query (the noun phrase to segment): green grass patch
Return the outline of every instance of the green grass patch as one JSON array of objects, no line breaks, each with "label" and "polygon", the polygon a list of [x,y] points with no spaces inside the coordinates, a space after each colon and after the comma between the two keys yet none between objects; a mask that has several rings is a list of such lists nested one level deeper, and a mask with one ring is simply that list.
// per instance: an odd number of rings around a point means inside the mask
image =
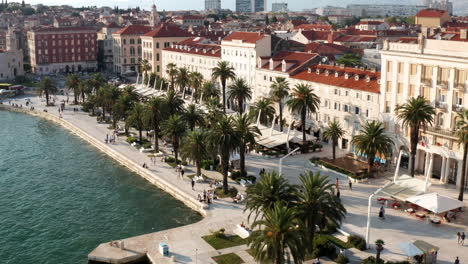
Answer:
[{"label": "green grass patch", "polygon": [[219,235],[213,234],[206,236],[202,237],[207,243],[217,250],[233,247],[246,244],[248,242],[236,235],[229,236],[227,235]]},{"label": "green grass patch", "polygon": [[320,236],[325,237],[332,243],[339,247],[343,249],[348,249],[353,247],[352,245],[346,242],[345,242],[338,238],[330,234],[320,234]]},{"label": "green grass patch", "polygon": [[223,188],[224,187],[217,187],[215,190],[215,194],[220,198],[231,198],[236,196],[238,192],[238,190],[234,187],[229,187],[228,192],[229,193],[224,193]]},{"label": "green grass patch", "polygon": [[230,254],[226,254],[213,257],[212,258],[216,263],[221,264],[240,264],[245,262],[239,257],[239,256],[234,253],[228,253]]}]

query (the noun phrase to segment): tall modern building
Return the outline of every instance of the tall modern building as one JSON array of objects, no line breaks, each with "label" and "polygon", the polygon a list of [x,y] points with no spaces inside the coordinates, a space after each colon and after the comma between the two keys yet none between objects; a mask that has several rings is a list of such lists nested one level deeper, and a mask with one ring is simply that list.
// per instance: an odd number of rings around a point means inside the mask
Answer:
[{"label": "tall modern building", "polygon": [[236,12],[246,13],[267,11],[266,3],[267,5],[267,0],[236,0]]},{"label": "tall modern building", "polygon": [[221,8],[221,0],[205,0],[205,10],[220,10]]},{"label": "tall modern building", "polygon": [[253,11],[252,4],[254,0],[236,0],[236,12],[243,13],[249,13]]},{"label": "tall modern building", "polygon": [[272,3],[272,12],[287,12],[288,10],[288,4],[284,2],[279,2],[281,3]]}]

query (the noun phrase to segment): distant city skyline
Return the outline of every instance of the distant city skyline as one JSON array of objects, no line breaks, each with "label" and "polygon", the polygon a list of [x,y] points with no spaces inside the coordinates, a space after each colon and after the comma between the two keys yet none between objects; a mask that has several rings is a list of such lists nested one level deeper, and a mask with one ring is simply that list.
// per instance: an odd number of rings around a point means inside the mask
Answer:
[{"label": "distant city skyline", "polygon": [[[135,1],[122,0],[68,0],[66,4],[77,7],[98,5],[96,6],[108,6],[112,7],[117,5],[121,8],[135,7],[138,6],[148,11],[154,1],[159,10],[203,10],[204,8],[205,0],[180,0],[176,1],[172,0],[133,0]],[[271,4],[274,2],[284,2],[288,3],[288,8],[293,11],[299,11],[305,9],[309,9],[321,7],[329,5],[334,6],[339,6],[344,7],[349,4],[395,4],[395,0],[317,0],[312,3],[308,0],[268,0],[267,8],[271,11]],[[60,5],[65,4],[65,1],[57,0],[26,0],[26,3],[52,5]],[[228,9],[235,10],[235,0],[221,0],[221,7],[224,9]],[[409,0],[403,4],[420,4],[423,2],[419,0]]]}]

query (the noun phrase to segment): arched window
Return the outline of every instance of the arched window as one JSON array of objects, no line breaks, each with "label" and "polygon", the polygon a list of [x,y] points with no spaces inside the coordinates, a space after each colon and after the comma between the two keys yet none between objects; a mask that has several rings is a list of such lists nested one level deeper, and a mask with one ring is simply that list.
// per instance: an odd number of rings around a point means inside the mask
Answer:
[{"label": "arched window", "polygon": [[135,44],[135,43],[134,39],[130,39],[130,44]]},{"label": "arched window", "polygon": [[135,55],[135,49],[136,48],[132,47],[130,49],[130,55]]}]

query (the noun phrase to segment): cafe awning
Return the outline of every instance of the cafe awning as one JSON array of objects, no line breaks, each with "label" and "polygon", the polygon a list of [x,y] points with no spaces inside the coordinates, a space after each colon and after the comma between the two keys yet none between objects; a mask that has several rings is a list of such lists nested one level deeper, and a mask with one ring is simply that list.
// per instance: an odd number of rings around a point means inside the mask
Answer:
[{"label": "cafe awning", "polygon": [[381,192],[389,196],[402,201],[406,201],[408,198],[424,193],[424,186],[425,182],[421,180],[411,177],[408,175],[404,175],[400,177],[394,182],[390,184],[384,188],[383,188]]},{"label": "cafe awning", "polygon": [[458,208],[463,207],[463,202],[452,198],[441,195],[437,193],[427,193],[425,194],[418,195],[407,198],[407,201],[417,205],[437,214],[443,213]]}]

